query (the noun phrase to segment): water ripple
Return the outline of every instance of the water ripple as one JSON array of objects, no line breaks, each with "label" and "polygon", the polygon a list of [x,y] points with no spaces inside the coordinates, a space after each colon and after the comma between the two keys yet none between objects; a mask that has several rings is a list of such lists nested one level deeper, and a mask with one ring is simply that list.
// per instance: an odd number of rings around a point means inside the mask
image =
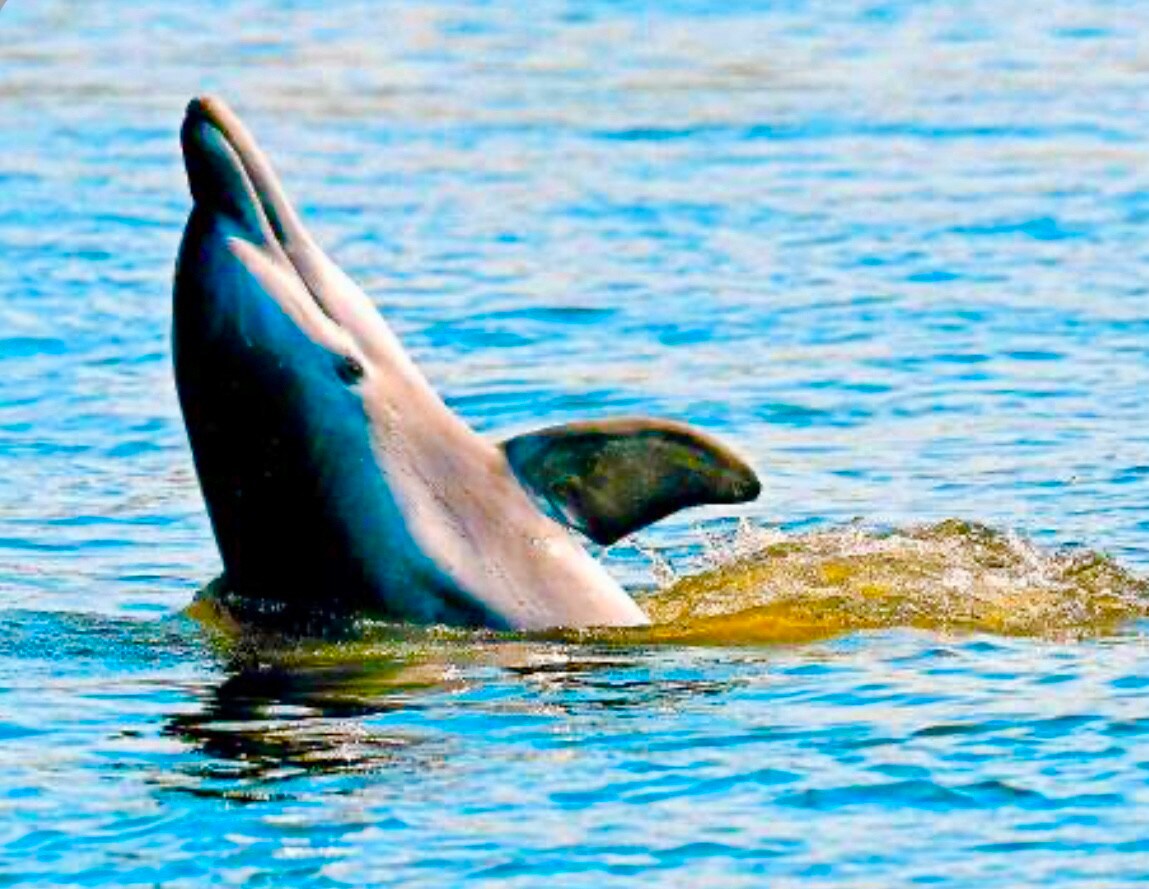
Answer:
[{"label": "water ripple", "polygon": [[[1149,562],[1145,221],[1149,220],[1146,7],[1125,0],[1043,4],[685,0],[522,4],[295,2],[92,4],[47,0],[3,7],[0,242],[0,734],[0,882],[10,885],[528,885],[1101,886],[1138,882],[1149,867],[1144,629],[1135,591]],[[758,567],[840,596],[780,644],[762,645],[779,615],[723,640],[618,640],[394,639],[272,663],[174,615],[219,568],[171,384],[168,340],[172,264],[188,204],[176,133],[186,98],[204,90],[226,94],[266,143],[317,236],[369,291],[453,407],[490,435],[605,413],[666,413],[731,439],[762,471],[766,492],[744,515],[807,549]],[[818,541],[917,528],[953,517],[1010,531],[1036,559],[1040,607],[993,583],[1016,568],[970,563],[961,547],[901,605],[812,552]],[[602,556],[634,590],[650,590],[657,572],[722,565],[733,513],[718,508],[675,518]],[[1112,569],[1068,586],[1055,570],[1092,550]],[[970,635],[969,628],[1035,634],[1037,638]]]}]

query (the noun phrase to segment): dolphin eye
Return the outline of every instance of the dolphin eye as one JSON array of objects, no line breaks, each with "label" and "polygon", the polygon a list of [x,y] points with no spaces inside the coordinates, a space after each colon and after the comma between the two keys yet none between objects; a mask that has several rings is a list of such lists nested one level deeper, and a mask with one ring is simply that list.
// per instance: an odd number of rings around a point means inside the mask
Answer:
[{"label": "dolphin eye", "polygon": [[349,356],[342,356],[337,361],[336,371],[340,379],[345,383],[349,385],[356,383],[364,376],[364,369],[361,363],[353,357]]}]

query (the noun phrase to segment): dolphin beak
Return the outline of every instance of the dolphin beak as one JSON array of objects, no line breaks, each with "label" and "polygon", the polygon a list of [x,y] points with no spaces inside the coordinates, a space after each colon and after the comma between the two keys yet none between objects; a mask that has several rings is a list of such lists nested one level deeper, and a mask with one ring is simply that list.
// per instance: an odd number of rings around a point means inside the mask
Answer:
[{"label": "dolphin beak", "polygon": [[197,207],[218,212],[231,220],[250,241],[268,246],[277,244],[287,252],[307,241],[307,236],[269,161],[238,117],[222,100],[209,96],[193,98],[188,106],[181,132],[181,140],[190,188]]},{"label": "dolphin beak", "polygon": [[222,117],[220,104],[210,98],[194,99],[189,105],[181,132],[181,140],[190,189],[197,208],[222,215],[238,227],[247,240],[263,244],[278,242],[271,228],[240,150],[228,136],[226,125]]},{"label": "dolphin beak", "polygon": [[330,319],[335,319],[331,304],[339,298],[338,289],[330,287],[324,273],[325,259],[310,237],[287,197],[269,160],[237,115],[221,99],[204,96],[192,99],[187,108],[181,132],[181,140],[190,189],[197,211],[227,220],[231,234],[258,247],[298,278],[313,304]]}]

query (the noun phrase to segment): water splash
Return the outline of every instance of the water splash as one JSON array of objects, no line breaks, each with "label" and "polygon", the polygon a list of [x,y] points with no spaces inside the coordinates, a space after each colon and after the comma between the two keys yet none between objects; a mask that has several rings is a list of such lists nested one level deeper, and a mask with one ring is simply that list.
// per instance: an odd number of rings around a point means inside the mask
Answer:
[{"label": "water splash", "polygon": [[949,632],[977,632],[1065,639],[1104,635],[1149,614],[1149,581],[1127,570],[1106,555],[1086,549],[1046,549],[1016,534],[953,519],[926,526],[881,531],[854,525],[834,529],[789,533],[745,523],[726,536],[709,534],[703,542],[702,569],[683,577],[660,555],[652,554],[660,587],[640,598],[654,625],[639,629],[559,630],[538,634],[507,634],[487,630],[399,625],[366,620],[340,625],[335,633],[302,637],[236,623],[207,589],[188,612],[202,623],[215,629],[233,666],[343,664],[395,659],[407,664],[482,662],[504,665],[537,656],[551,642],[609,645],[691,644],[698,645],[752,645],[806,642],[860,630],[904,627]]},{"label": "water splash", "polygon": [[1075,637],[1102,634],[1149,613],[1149,583],[1098,552],[1082,549],[1049,550],[1010,532],[998,531],[981,524],[950,519],[933,525],[881,532],[858,526],[793,534],[746,525],[727,538],[707,541],[706,569],[676,580],[645,598],[642,604],[656,624],[649,634],[654,640],[722,644],[804,641],[859,629],[910,627],[944,631],[982,631],[1009,635]]}]

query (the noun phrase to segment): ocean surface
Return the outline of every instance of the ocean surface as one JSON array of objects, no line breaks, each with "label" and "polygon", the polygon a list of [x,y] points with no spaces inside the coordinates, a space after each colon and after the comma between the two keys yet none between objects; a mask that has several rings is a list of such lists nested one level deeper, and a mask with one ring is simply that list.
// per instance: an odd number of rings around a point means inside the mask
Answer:
[{"label": "ocean surface", "polygon": [[[1111,887],[1139,884],[1149,864],[1149,248],[1149,6],[1132,2],[556,0],[496,3],[9,0],[0,13],[0,886],[506,886]],[[174,394],[169,343],[171,270],[189,203],[177,139],[185,102],[202,91],[223,95],[257,133],[320,242],[372,295],[425,371],[463,417],[491,436],[573,419],[639,413],[686,419],[733,443],[760,470],[765,490],[756,504],[681,514],[600,555],[661,622],[646,636],[507,637],[434,631],[381,631],[347,646],[260,645],[225,637],[183,611],[220,568]]]}]

